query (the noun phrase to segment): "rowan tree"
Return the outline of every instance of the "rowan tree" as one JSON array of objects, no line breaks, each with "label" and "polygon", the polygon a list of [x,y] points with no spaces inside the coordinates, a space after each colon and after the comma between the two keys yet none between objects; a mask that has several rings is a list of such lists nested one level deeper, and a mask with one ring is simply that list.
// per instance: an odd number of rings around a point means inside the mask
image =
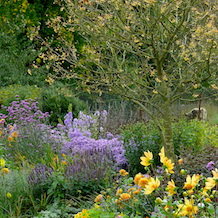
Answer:
[{"label": "rowan tree", "polygon": [[[209,88],[217,89],[216,83],[217,71],[217,43],[218,33],[217,24],[218,8],[216,0],[116,0],[64,0],[56,1],[67,14],[65,18],[59,16],[46,23],[59,35],[55,39],[60,43],[54,50],[47,42],[43,42],[48,48],[46,53],[40,55],[48,64],[48,68],[52,66],[56,73],[56,77],[49,76],[51,82],[58,77],[72,78],[80,82],[88,91],[93,90],[102,92],[102,87],[106,87],[108,91],[115,93],[135,103],[153,119],[158,128],[166,152],[166,156],[175,160],[173,140],[172,121],[172,114],[171,107],[173,103],[188,93],[197,98],[197,90]],[[72,36],[76,31],[86,42],[82,48],[78,49]],[[158,119],[161,115],[163,122]],[[68,66],[64,65],[67,61]]]}]

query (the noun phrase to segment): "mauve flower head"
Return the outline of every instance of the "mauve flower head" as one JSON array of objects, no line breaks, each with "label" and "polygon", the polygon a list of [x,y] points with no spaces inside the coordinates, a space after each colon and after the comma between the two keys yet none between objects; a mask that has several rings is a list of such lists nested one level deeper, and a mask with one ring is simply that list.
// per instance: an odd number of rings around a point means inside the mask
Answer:
[{"label": "mauve flower head", "polygon": [[206,165],[208,166],[206,166],[209,171],[211,171],[213,168],[215,163],[212,161],[211,161]]}]

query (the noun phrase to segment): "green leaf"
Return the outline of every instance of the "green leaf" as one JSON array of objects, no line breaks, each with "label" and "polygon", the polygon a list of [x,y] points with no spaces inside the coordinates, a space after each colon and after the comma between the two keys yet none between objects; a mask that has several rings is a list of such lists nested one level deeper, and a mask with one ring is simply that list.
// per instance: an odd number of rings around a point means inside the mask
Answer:
[{"label": "green leaf", "polygon": [[211,204],[209,204],[208,209],[209,212],[212,216],[215,212],[215,210],[213,205]]}]

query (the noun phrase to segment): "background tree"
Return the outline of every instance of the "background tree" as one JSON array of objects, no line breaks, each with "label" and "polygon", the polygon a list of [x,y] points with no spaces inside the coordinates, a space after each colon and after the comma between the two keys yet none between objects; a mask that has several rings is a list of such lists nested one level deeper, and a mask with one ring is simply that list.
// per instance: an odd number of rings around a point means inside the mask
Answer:
[{"label": "background tree", "polygon": [[[48,49],[41,56],[48,65],[57,73],[49,76],[51,81],[58,77],[72,78],[86,88],[101,93],[103,88],[115,93],[133,102],[151,116],[157,126],[168,157],[175,160],[173,140],[171,105],[186,94],[197,97],[197,90],[203,90],[211,86],[216,90],[217,64],[217,1],[205,0],[136,0],[132,1],[126,0],[64,0],[56,1],[67,15],[65,18],[59,16],[51,20],[49,24],[57,34],[56,40],[62,43],[54,49],[44,40],[44,44]],[[69,36],[76,32],[80,33],[80,37],[87,41],[83,48],[77,49],[73,39]],[[163,122],[158,118],[163,117]],[[68,66],[63,64],[69,62]]]}]

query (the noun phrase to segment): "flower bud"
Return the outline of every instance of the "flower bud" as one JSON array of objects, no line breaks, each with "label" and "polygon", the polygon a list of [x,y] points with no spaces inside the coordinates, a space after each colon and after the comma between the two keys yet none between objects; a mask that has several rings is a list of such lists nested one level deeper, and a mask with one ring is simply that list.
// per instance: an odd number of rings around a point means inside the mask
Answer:
[{"label": "flower bud", "polygon": [[189,194],[187,192],[183,192],[183,196],[185,197]]},{"label": "flower bud", "polygon": [[211,199],[210,198],[206,198],[205,201],[205,202],[209,202],[207,203],[211,202]]},{"label": "flower bud", "polygon": [[160,205],[162,203],[162,199],[159,197],[158,196],[155,200],[155,204]]},{"label": "flower bud", "polygon": [[187,171],[183,169],[181,169],[180,172],[180,174],[185,175],[186,175]]},{"label": "flower bud", "polygon": [[13,196],[9,193],[7,193],[7,198],[11,198]]}]

